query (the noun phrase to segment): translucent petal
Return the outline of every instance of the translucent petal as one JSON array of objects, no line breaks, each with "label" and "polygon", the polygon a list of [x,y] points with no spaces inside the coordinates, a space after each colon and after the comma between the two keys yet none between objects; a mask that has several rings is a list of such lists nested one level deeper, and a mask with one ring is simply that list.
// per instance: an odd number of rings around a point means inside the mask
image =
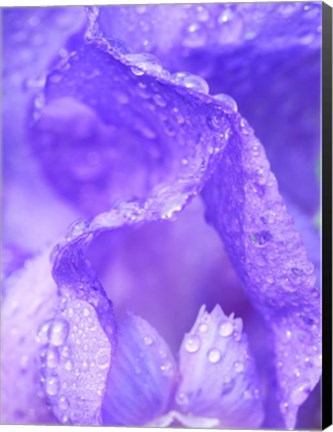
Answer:
[{"label": "translucent petal", "polygon": [[255,428],[260,427],[264,416],[259,384],[253,359],[250,353],[246,336],[242,332],[242,321],[225,315],[220,307],[216,306],[209,315],[203,306],[191,331],[185,335],[180,351],[180,366],[181,380],[174,400],[178,410],[191,416],[210,417],[219,421],[219,427],[230,428],[250,427]]},{"label": "translucent petal", "polygon": [[144,425],[163,414],[168,407],[177,375],[177,369],[171,353],[167,345],[161,337],[147,322],[135,315],[129,315],[125,321],[119,324],[118,341],[113,363],[108,376],[106,393],[103,402],[102,415],[103,425],[120,426],[137,426]]}]

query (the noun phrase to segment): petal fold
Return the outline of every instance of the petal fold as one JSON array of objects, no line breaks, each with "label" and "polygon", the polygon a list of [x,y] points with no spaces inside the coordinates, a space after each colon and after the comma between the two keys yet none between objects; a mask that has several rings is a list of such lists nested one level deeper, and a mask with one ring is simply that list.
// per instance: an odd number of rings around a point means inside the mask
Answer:
[{"label": "petal fold", "polygon": [[321,374],[320,360],[321,344],[321,313],[320,296],[316,280],[314,266],[309,260],[301,237],[294,227],[294,223],[279,193],[276,179],[271,171],[263,148],[244,119],[239,118],[235,125],[232,145],[228,147],[220,166],[204,189],[204,197],[207,207],[208,218],[219,233],[234,264],[236,270],[244,285],[247,295],[266,320],[273,332],[279,389],[280,406],[287,428],[295,427],[297,410],[317,383]]}]

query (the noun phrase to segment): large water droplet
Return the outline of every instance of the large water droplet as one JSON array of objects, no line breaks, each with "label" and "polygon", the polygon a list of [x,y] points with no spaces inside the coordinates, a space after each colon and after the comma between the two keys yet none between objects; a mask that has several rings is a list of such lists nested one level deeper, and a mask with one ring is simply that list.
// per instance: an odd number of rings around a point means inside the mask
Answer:
[{"label": "large water droplet", "polygon": [[221,358],[221,354],[219,350],[215,348],[212,348],[208,353],[208,358],[209,362],[213,363],[214,364],[220,362]]},{"label": "large water droplet", "polygon": [[97,353],[95,358],[97,366],[101,369],[105,369],[109,367],[110,363],[110,355],[107,349],[103,348],[105,349],[100,349]]},{"label": "large water droplet", "polygon": [[48,321],[44,323],[43,323],[38,330],[38,332],[36,338],[39,343],[44,345],[48,343],[49,339],[49,330],[51,322],[52,321]]},{"label": "large water droplet", "polygon": [[202,78],[196,75],[191,74],[186,72],[180,72],[172,75],[172,80],[176,83],[188,88],[192,89],[201,93],[208,94],[209,92],[209,87],[206,81]]},{"label": "large water droplet", "polygon": [[138,76],[142,75],[145,73],[156,74],[160,74],[163,69],[156,57],[151,54],[146,53],[142,54],[126,54],[126,58],[132,66],[131,69],[134,74]]},{"label": "large water droplet", "polygon": [[225,322],[224,322],[219,325],[218,332],[220,336],[227,337],[231,335],[233,331],[233,325],[231,322],[227,321]]},{"label": "large water droplet", "polygon": [[66,340],[68,336],[69,330],[69,325],[67,321],[61,318],[57,319],[55,319],[52,323],[49,330],[49,340],[51,344],[55,346],[59,346],[63,345]]},{"label": "large water droplet", "polygon": [[185,344],[185,350],[190,353],[194,353],[198,351],[200,347],[201,343],[199,336],[195,335],[190,335],[186,337]]},{"label": "large water droplet", "polygon": [[59,357],[58,353],[55,348],[51,347],[50,347],[47,352],[46,357],[46,364],[49,368],[53,368],[57,367],[59,361]]},{"label": "large water droplet", "polygon": [[58,378],[55,376],[50,376],[52,377],[48,377],[45,382],[45,390],[47,395],[52,396],[56,395],[57,394],[59,389],[59,385]]},{"label": "large water droplet", "polygon": [[224,112],[230,113],[237,112],[238,108],[236,101],[233,98],[226,94],[222,94],[222,93],[214,96],[215,99],[219,101],[222,107]]},{"label": "large water droplet", "polygon": [[205,323],[201,323],[203,324],[200,324],[199,328],[199,332],[205,333],[205,331],[206,333],[208,329],[208,325]]}]

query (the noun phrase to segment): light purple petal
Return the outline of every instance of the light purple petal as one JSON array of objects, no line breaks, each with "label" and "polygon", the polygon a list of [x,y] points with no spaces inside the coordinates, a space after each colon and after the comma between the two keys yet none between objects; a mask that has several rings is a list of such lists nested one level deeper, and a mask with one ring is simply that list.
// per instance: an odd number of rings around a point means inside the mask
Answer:
[{"label": "light purple petal", "polygon": [[21,424],[56,423],[54,418],[46,403],[44,394],[40,381],[38,356],[39,344],[37,338],[39,324],[52,318],[54,314],[54,305],[56,301],[56,285],[51,276],[51,266],[49,262],[49,249],[27,262],[22,269],[12,274],[10,278],[5,281],[2,301],[1,324],[1,418],[3,423],[14,424]]},{"label": "light purple petal", "polygon": [[264,417],[260,388],[255,366],[249,348],[246,335],[242,334],[242,320],[238,318],[227,317],[219,306],[216,306],[210,314],[202,307],[193,328],[185,336],[180,349],[180,367],[181,379],[175,398],[176,406],[181,412],[203,417],[215,418],[219,420],[218,427],[227,428],[238,428],[243,427],[256,428],[260,426]]},{"label": "light purple petal", "polygon": [[177,375],[177,368],[168,346],[158,333],[144,320],[137,316],[131,314],[119,324],[118,333],[118,340],[113,362],[108,375],[106,393],[103,401],[102,414],[103,424],[115,426],[143,426],[164,414],[168,408]]}]

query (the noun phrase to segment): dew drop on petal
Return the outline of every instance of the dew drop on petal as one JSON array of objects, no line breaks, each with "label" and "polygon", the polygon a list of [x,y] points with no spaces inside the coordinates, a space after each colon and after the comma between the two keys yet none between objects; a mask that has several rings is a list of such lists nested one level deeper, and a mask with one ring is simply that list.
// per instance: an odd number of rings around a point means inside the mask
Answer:
[{"label": "dew drop on petal", "polygon": [[52,347],[50,347],[47,352],[46,357],[46,364],[49,368],[53,368],[57,367],[59,360],[59,356],[57,350]]},{"label": "dew drop on petal", "polygon": [[192,89],[197,91],[201,93],[208,94],[209,92],[209,87],[206,81],[202,78],[196,75],[191,74],[191,73],[184,72],[180,72],[172,75],[172,80],[176,83],[184,86],[184,87]]},{"label": "dew drop on petal", "polygon": [[244,370],[244,366],[242,362],[240,362],[236,361],[234,364],[234,368],[237,373],[242,372]]},{"label": "dew drop on petal", "polygon": [[200,338],[196,335],[190,335],[186,337],[185,343],[185,347],[186,351],[190,353],[194,353],[198,351],[200,347],[201,343]]},{"label": "dew drop on petal", "polygon": [[227,321],[222,323],[219,326],[218,332],[220,336],[227,337],[231,335],[233,331],[233,326],[231,322]]},{"label": "dew drop on petal", "polygon": [[163,69],[156,57],[151,54],[144,53],[142,54],[126,54],[126,58],[131,64],[131,69],[133,73],[138,76],[143,75],[146,71],[146,73],[159,74],[161,73]]},{"label": "dew drop on petal", "polygon": [[209,362],[214,364],[220,362],[221,358],[221,354],[219,350],[215,348],[212,348],[208,353],[208,358]]},{"label": "dew drop on petal", "polygon": [[65,410],[69,407],[69,403],[66,397],[65,396],[61,396],[59,399],[58,406],[61,410]]},{"label": "dew drop on petal", "polygon": [[203,333],[207,332],[208,328],[208,325],[204,323],[203,323],[199,326],[199,330],[202,334]]},{"label": "dew drop on petal", "polygon": [[64,365],[64,369],[69,372],[72,370],[73,366],[72,362],[71,360],[67,360]]},{"label": "dew drop on petal", "polygon": [[144,340],[145,345],[149,346],[153,344],[153,340],[150,336],[146,336],[145,335]]},{"label": "dew drop on petal", "polygon": [[231,97],[229,95],[223,94],[218,94],[213,97],[220,102],[223,107],[223,110],[228,113],[237,112],[238,108],[236,101]]},{"label": "dew drop on petal", "polygon": [[57,394],[59,389],[59,385],[58,378],[54,376],[50,376],[52,377],[48,377],[45,382],[45,390],[47,395],[52,396],[56,395]]},{"label": "dew drop on petal", "polygon": [[109,367],[110,361],[110,357],[109,353],[107,349],[100,349],[97,353],[95,358],[97,366],[101,369],[105,369]]},{"label": "dew drop on petal", "polygon": [[63,345],[67,338],[69,330],[69,325],[67,321],[63,319],[59,318],[61,319],[55,319],[52,323],[49,330],[49,340],[51,344],[55,346],[59,346]]},{"label": "dew drop on petal", "polygon": [[41,344],[47,344],[49,340],[49,330],[51,322],[50,321],[46,321],[48,322],[43,323],[38,330],[37,337],[36,335],[37,342],[39,342]]}]

